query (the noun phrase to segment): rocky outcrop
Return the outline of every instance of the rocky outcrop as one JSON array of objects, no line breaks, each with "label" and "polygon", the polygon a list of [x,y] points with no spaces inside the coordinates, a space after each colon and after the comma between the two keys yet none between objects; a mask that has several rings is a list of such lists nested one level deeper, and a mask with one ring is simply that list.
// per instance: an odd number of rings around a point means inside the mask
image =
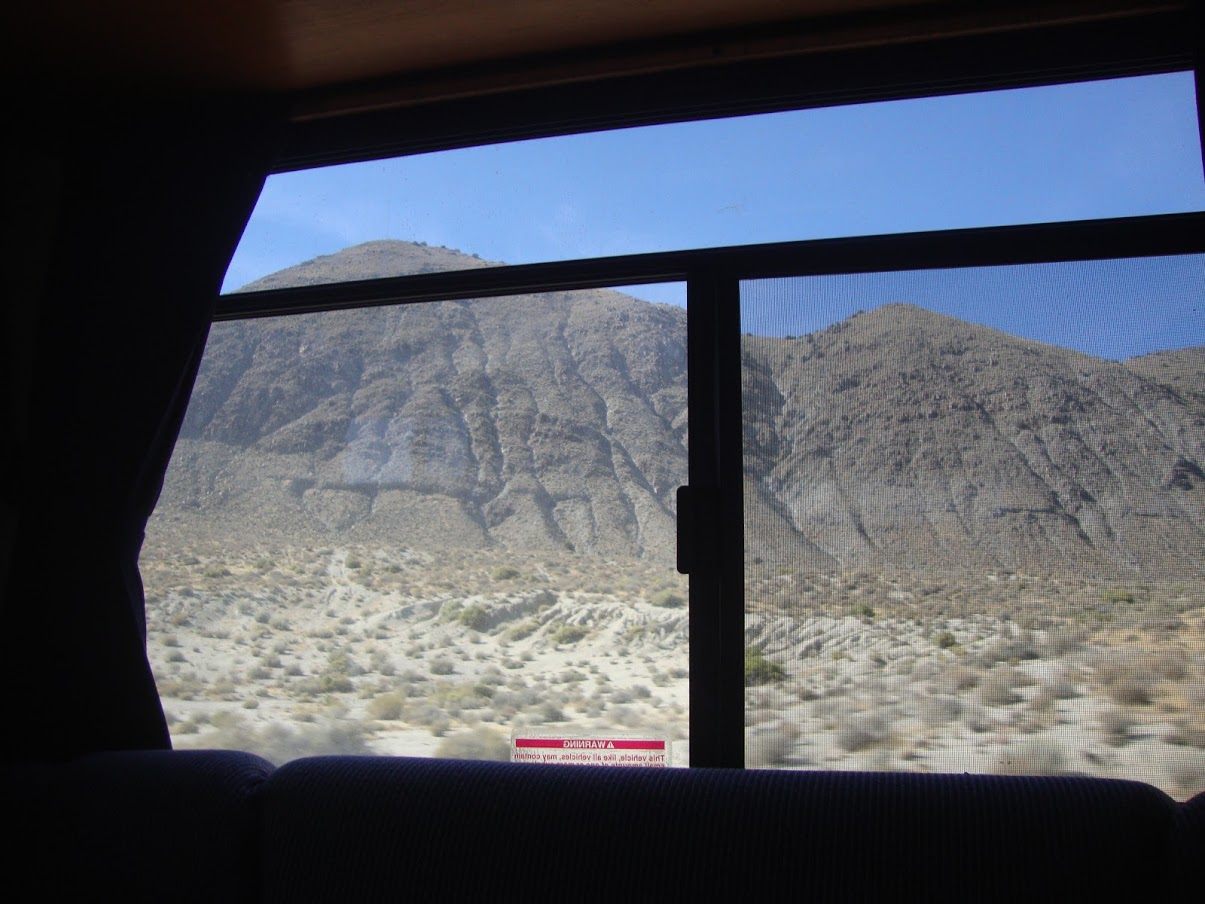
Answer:
[{"label": "rocky outcrop", "polygon": [[[215,325],[157,517],[183,528],[393,542],[433,549],[450,545],[569,549],[603,555],[673,558],[674,491],[687,475],[686,312],[602,290],[360,310]],[[903,304],[890,304],[800,338],[745,337],[743,349],[748,557],[795,568],[886,566],[1065,571],[1162,577],[1205,569],[1205,349],[1185,349],[1118,363],[1030,341]],[[487,264],[449,251],[399,242],[373,242],[269,277],[259,287]]]}]

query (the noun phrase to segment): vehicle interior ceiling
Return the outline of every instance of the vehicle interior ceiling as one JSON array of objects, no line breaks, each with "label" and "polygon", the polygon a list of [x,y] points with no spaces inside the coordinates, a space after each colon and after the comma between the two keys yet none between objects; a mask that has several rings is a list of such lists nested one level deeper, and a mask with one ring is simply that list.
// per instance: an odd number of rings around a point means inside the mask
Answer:
[{"label": "vehicle interior ceiling", "polygon": [[[917,268],[925,260],[932,268],[1202,253],[1201,213],[973,234],[974,230],[833,242],[818,250],[802,243],[531,264],[221,296],[222,281],[268,176],[322,166],[627,127],[1193,70],[1202,97],[1202,5],[1190,0],[1052,0],[1020,3],[962,0],[518,0],[399,3],[388,0],[224,0],[203,4],[57,0],[0,11],[0,63],[11,129],[4,150],[7,285],[0,338],[5,390],[0,395],[0,608],[6,641],[0,667],[9,701],[2,756],[20,785],[55,781],[25,767],[69,766],[99,754],[171,751],[174,742],[147,649],[148,615],[139,559],[214,325],[240,318],[682,280],[691,284],[690,347],[740,387],[740,309],[735,280],[712,279],[715,266],[772,276]],[[690,889],[721,881],[722,835],[667,837],[669,858],[628,847],[628,820],[711,819],[750,795],[748,863],[770,883],[796,863],[790,832],[812,831],[803,846],[849,866],[825,893],[834,898],[911,869],[916,882],[987,883],[1035,894],[1049,891],[992,853],[1029,837],[1035,863],[1081,871],[1093,888],[1144,889],[1143,857],[1183,882],[1205,836],[1200,796],[1189,813],[1151,786],[1045,784],[1012,811],[1014,785],[866,783],[791,785],[779,774],[740,788],[714,776],[707,787],[549,774],[549,798],[502,771],[458,774],[404,764],[355,777],[311,763],[280,771],[265,800],[227,823],[226,796],[205,790],[221,768],[193,782],[150,760],[74,775],[72,794],[103,785],[87,828],[104,871],[141,856],[118,837],[146,832],[134,809],[153,811],[175,792],[206,825],[192,835],[217,867],[168,858],[153,867],[161,879],[177,868],[233,888],[256,883],[285,901],[379,896],[399,883],[481,882],[486,869],[449,877],[437,849],[407,867],[385,840],[403,811],[427,821],[406,852],[455,837],[499,871],[526,841],[481,807],[481,825],[463,829],[479,795],[498,794],[498,811],[530,817],[540,844],[557,845],[575,795],[604,826],[597,856],[632,858],[666,895],[684,889],[658,872],[668,862],[697,864]],[[711,376],[690,370],[690,410],[737,412],[738,420],[691,421],[689,522],[678,535],[694,552],[680,567],[690,573],[690,766],[744,767],[746,760],[745,562],[721,549],[741,548],[742,482],[739,408]],[[544,882],[597,876],[602,889],[632,878],[576,852],[540,866]],[[30,821],[29,862],[55,872],[56,816],[42,813]],[[884,787],[894,795],[875,837],[900,841],[881,850],[858,822]],[[266,782],[270,764],[239,762],[220,777],[248,774],[237,804]],[[313,856],[318,832],[346,833],[364,847]],[[254,832],[290,851],[248,863]],[[987,802],[968,817],[957,801],[964,790]],[[798,829],[792,807],[818,813],[813,829]],[[31,807],[32,791],[7,786],[4,797]],[[940,845],[961,845],[975,855],[937,859]],[[411,787],[398,777],[406,769],[430,770]],[[879,865],[859,874],[860,844]],[[694,613],[719,612],[704,633]]]}]

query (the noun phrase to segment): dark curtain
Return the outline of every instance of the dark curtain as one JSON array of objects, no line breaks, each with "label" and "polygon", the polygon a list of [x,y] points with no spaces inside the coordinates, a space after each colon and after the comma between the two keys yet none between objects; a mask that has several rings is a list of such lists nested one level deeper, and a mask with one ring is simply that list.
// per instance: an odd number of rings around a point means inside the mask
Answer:
[{"label": "dark curtain", "polygon": [[144,598],[137,563],[146,521],[154,508],[201,356],[220,283],[273,158],[280,116],[273,101],[173,95],[169,100],[145,97],[85,105],[41,104],[17,116],[17,136],[6,151],[6,218],[21,237],[4,253],[11,277],[4,320],[3,471],[0,568],[3,644],[0,666],[6,700],[4,758],[8,761],[62,759],[102,750],[167,748],[171,744],[145,650]]}]

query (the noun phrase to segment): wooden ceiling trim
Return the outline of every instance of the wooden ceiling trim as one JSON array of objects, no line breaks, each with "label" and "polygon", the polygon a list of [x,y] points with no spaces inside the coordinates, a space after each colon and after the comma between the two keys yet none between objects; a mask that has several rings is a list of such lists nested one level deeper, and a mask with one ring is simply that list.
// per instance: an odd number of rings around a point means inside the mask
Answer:
[{"label": "wooden ceiling trim", "polygon": [[[1021,0],[677,0],[369,0],[210,0],[206,2],[147,0],[47,0],[0,5],[0,70],[12,81],[98,91],[153,85],[162,89],[268,91],[308,97],[308,116],[354,111],[386,103],[409,103],[524,87],[705,64],[711,59],[805,52],[1011,27],[1132,14],[1185,6],[1188,0]],[[380,86],[393,79],[394,99]]]},{"label": "wooden ceiling trim", "polygon": [[1047,28],[999,30],[950,38],[894,42],[839,50],[730,60],[721,58],[716,64],[520,88],[511,80],[495,92],[442,98],[434,103],[416,87],[416,103],[370,106],[352,115],[319,115],[295,119],[276,170],[282,171],[483,144],[656,123],[940,94],[947,94],[1180,70],[1192,67],[1193,55],[1184,11],[1170,11],[1160,15],[1058,25]]}]

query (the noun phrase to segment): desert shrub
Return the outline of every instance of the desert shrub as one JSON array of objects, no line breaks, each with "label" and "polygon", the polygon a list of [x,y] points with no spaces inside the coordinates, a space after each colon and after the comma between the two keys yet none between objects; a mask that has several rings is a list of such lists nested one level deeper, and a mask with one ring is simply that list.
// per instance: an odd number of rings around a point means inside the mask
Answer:
[{"label": "desert shrub", "polygon": [[941,649],[949,649],[957,644],[956,638],[952,632],[947,630],[936,633],[933,638],[933,642]]},{"label": "desert shrub", "polygon": [[544,722],[561,722],[565,720],[565,715],[562,709],[556,704],[550,701],[546,701],[538,706],[535,711],[539,721]]},{"label": "desert shrub", "polygon": [[494,688],[481,682],[450,685],[445,683],[439,689],[432,697],[436,702],[442,702],[447,710],[474,709],[480,707],[494,696]]},{"label": "desert shrub", "polygon": [[1077,651],[1082,648],[1089,635],[1085,629],[1066,626],[1062,626],[1047,630],[1045,640],[1045,649],[1050,656],[1058,656]]},{"label": "desert shrub", "polygon": [[348,648],[332,651],[329,657],[327,671],[331,673],[341,674],[349,676],[356,676],[364,674],[365,670],[348,651]]},{"label": "desert shrub", "polygon": [[520,577],[521,573],[518,569],[510,565],[502,565],[495,568],[491,574],[491,579],[497,582],[511,580]]},{"label": "desert shrub", "polygon": [[947,723],[957,718],[962,713],[962,703],[955,697],[930,697],[923,700],[920,707],[920,717],[927,725],[936,726]]},{"label": "desert shrub", "polygon": [[989,673],[980,686],[979,693],[980,700],[984,703],[990,705],[1008,705],[1020,702],[1022,698],[1015,690],[1018,684],[1018,678],[1012,669],[997,669]]},{"label": "desert shrub", "polygon": [[746,733],[745,754],[745,765],[751,768],[764,768],[784,765],[793,750],[799,731],[795,725],[783,724],[772,728],[764,728]]},{"label": "desert shrub", "polygon": [[575,643],[586,637],[589,632],[584,626],[566,625],[560,628],[550,635],[551,642],[555,645],[570,644]]},{"label": "desert shrub", "polygon": [[384,650],[378,649],[372,652],[370,656],[370,668],[377,674],[388,677],[394,675],[396,670],[392,660]]},{"label": "desert shrub", "polygon": [[350,693],[355,691],[355,684],[345,675],[327,672],[299,685],[299,690],[305,693],[320,695],[336,693]]},{"label": "desert shrub", "polygon": [[1053,742],[1038,740],[1026,740],[1010,748],[999,756],[994,762],[992,771],[997,774],[1012,775],[1056,775],[1065,773],[1067,769],[1066,758],[1061,747]]},{"label": "desert shrub", "polygon": [[628,706],[614,706],[609,708],[608,713],[608,720],[613,724],[628,728],[632,728],[639,727],[643,721],[641,714],[635,708]]},{"label": "desert shrub", "polygon": [[192,700],[201,695],[205,685],[193,672],[180,676],[174,680],[166,681],[162,680],[157,681],[161,697],[185,700]]},{"label": "desert shrub", "polygon": [[1116,703],[1123,705],[1148,705],[1151,701],[1147,684],[1139,679],[1126,678],[1114,681],[1107,686],[1108,696]]},{"label": "desert shrub", "polygon": [[443,738],[434,752],[434,757],[470,760],[483,760],[506,761],[510,760],[510,749],[509,742],[495,730],[482,726],[478,726],[470,731],[459,732]]},{"label": "desert shrub", "polygon": [[745,647],[744,668],[745,686],[756,686],[785,679],[785,672],[781,665],[767,659],[760,647],[754,646]]},{"label": "desert shrub", "polygon": [[449,675],[455,672],[454,665],[451,660],[445,657],[438,657],[431,662],[429,669],[434,675]]},{"label": "desert shrub", "polygon": [[231,573],[227,567],[214,565],[205,567],[202,572],[202,576],[209,579],[214,579],[229,576]]},{"label": "desert shrub", "polygon": [[1195,751],[1190,751],[1173,755],[1166,759],[1168,777],[1175,788],[1182,793],[1185,799],[1205,791],[1205,755]]},{"label": "desert shrub", "polygon": [[1106,741],[1110,746],[1117,747],[1123,746],[1131,740],[1130,731],[1134,724],[1134,719],[1123,711],[1112,709],[1101,714],[1099,718],[1099,725]]},{"label": "desert shrub", "polygon": [[466,607],[459,612],[457,619],[463,625],[473,630],[484,631],[491,627],[491,619],[488,609],[480,604],[473,604]]},{"label": "desert shrub", "polygon": [[1131,604],[1135,602],[1137,596],[1132,590],[1112,588],[1104,590],[1101,594],[1101,599],[1107,603],[1116,603]]},{"label": "desert shrub", "polygon": [[367,714],[371,719],[385,721],[401,720],[405,707],[406,698],[400,692],[394,691],[376,696],[367,706]]},{"label": "desert shrub", "polygon": [[201,736],[199,740],[201,747],[244,750],[261,756],[277,765],[301,757],[333,754],[364,755],[371,752],[366,743],[364,727],[359,723],[343,720],[333,720],[325,723],[301,726],[295,729],[283,723],[272,723],[259,730],[247,725],[239,714],[228,712],[215,713],[212,721],[216,731]]},{"label": "desert shrub", "polygon": [[963,724],[971,731],[978,734],[984,733],[993,729],[993,722],[987,710],[975,704],[965,707],[963,715]]},{"label": "desert shrub", "polygon": [[867,715],[850,720],[838,729],[836,740],[839,746],[847,752],[855,752],[863,750],[883,741],[888,735],[888,727],[885,719],[879,715]]},{"label": "desert shrub", "polygon": [[1182,681],[1188,676],[1188,663],[1185,654],[1179,650],[1164,650],[1150,659],[1149,666],[1151,672],[1167,681]]},{"label": "desert shrub", "polygon": [[527,620],[511,627],[504,635],[504,639],[508,641],[516,641],[524,639],[534,633],[539,627],[539,623],[533,620]]},{"label": "desert shrub", "polygon": [[955,665],[944,672],[940,678],[934,682],[934,688],[944,693],[958,693],[973,689],[979,684],[980,676],[974,671],[962,665]]},{"label": "desert shrub", "polygon": [[1054,690],[1050,685],[1044,685],[1035,696],[1031,699],[1031,709],[1036,713],[1049,715],[1055,712],[1057,699],[1059,699]]},{"label": "desert shrub", "polygon": [[1187,718],[1177,721],[1174,726],[1163,738],[1166,743],[1178,746],[1187,746],[1205,750],[1205,720]]},{"label": "desert shrub", "polygon": [[1052,680],[1044,688],[1054,699],[1061,700],[1073,699],[1078,696],[1078,692],[1073,682],[1064,678]]},{"label": "desert shrub", "polygon": [[1205,706],[1205,681],[1195,681],[1184,687],[1184,695],[1188,702],[1196,706]]},{"label": "desert shrub", "polygon": [[686,605],[686,600],[682,595],[671,588],[665,588],[655,592],[649,600],[652,605],[664,608],[680,608]]},{"label": "desert shrub", "polygon": [[996,640],[979,654],[978,659],[985,666],[990,666],[1000,662],[1015,663],[1019,661],[1036,659],[1040,657],[1040,651],[1032,633],[1027,630],[1014,636]]},{"label": "desert shrub", "polygon": [[362,568],[362,561],[355,557],[348,557],[345,562],[345,567],[352,570],[357,570]]}]

